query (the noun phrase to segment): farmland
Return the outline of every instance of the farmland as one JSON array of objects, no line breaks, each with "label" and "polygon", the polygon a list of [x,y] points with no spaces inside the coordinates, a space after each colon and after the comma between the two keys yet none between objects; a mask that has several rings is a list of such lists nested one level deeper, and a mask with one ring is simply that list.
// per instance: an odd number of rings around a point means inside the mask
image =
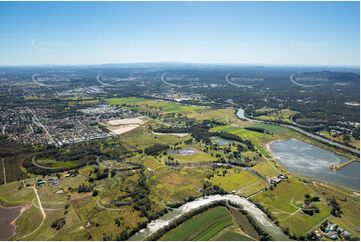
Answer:
[{"label": "farmland", "polygon": [[189,220],[178,226],[177,228],[170,231],[161,238],[161,240],[169,241],[176,240],[217,240],[217,239],[221,240],[227,238],[231,238],[239,240],[242,238],[248,238],[248,240],[252,240],[250,238],[244,235],[243,236],[239,233],[232,231],[232,227],[235,227],[231,215],[227,209],[223,207],[217,207],[207,210],[207,211],[195,216]]}]

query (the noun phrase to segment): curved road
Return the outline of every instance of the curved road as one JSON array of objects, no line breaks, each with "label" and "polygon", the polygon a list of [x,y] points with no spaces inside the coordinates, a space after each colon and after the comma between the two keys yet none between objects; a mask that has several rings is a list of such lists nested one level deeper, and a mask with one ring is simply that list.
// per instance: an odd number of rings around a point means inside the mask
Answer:
[{"label": "curved road", "polygon": [[[291,125],[275,123],[271,121],[264,121],[255,119],[248,117],[244,116],[247,118],[254,121],[266,123],[273,123],[277,125],[291,129],[303,134],[314,139],[330,145],[341,149],[346,150],[350,152],[355,154],[360,155],[360,150],[341,144],[333,141],[314,134],[297,127]],[[241,119],[243,118],[238,117],[238,115],[236,116]]]}]

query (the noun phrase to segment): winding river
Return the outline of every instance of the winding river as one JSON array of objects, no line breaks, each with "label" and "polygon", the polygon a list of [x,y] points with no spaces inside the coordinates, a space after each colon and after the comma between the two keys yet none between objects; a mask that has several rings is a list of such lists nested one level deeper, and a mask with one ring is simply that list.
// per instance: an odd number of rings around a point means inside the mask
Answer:
[{"label": "winding river", "polygon": [[234,203],[242,206],[253,218],[257,220],[260,225],[271,235],[273,239],[278,240],[288,240],[287,236],[285,236],[281,229],[274,224],[264,213],[251,202],[245,198],[235,195],[228,194],[226,195],[212,195],[205,198],[202,197],[195,200],[187,203],[178,208],[172,210],[166,214],[159,218],[149,223],[146,228],[141,230],[130,238],[129,240],[136,241],[145,240],[149,236],[182,215],[187,213],[200,207],[211,203],[217,201],[230,201]]}]

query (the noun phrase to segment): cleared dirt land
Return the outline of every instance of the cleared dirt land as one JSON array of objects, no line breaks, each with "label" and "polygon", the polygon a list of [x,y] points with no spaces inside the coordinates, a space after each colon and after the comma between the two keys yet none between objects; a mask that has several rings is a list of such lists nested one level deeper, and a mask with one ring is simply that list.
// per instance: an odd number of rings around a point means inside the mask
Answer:
[{"label": "cleared dirt land", "polygon": [[136,117],[138,118],[134,118],[118,119],[105,121],[102,123],[101,124],[103,125],[109,130],[116,135],[122,134],[134,129],[144,124],[145,123],[142,118],[143,117]]}]

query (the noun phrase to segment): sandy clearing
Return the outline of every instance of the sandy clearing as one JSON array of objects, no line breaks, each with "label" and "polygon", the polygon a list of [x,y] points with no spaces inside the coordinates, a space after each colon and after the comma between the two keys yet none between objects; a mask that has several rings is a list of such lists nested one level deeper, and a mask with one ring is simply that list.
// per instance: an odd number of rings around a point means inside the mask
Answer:
[{"label": "sandy clearing", "polygon": [[138,125],[130,124],[132,125],[127,125],[117,126],[113,127],[115,126],[107,126],[108,129],[112,132],[117,135],[125,133],[134,129],[140,126]]},{"label": "sandy clearing", "polygon": [[119,119],[111,120],[104,122],[107,125],[115,126],[122,125],[143,125],[144,123],[144,121],[139,117],[137,118],[133,118]]},{"label": "sandy clearing", "polygon": [[145,118],[143,117],[139,117],[135,118],[117,119],[105,121],[102,124],[115,135],[117,135],[125,133],[134,129],[144,124],[146,122],[141,118]]}]

